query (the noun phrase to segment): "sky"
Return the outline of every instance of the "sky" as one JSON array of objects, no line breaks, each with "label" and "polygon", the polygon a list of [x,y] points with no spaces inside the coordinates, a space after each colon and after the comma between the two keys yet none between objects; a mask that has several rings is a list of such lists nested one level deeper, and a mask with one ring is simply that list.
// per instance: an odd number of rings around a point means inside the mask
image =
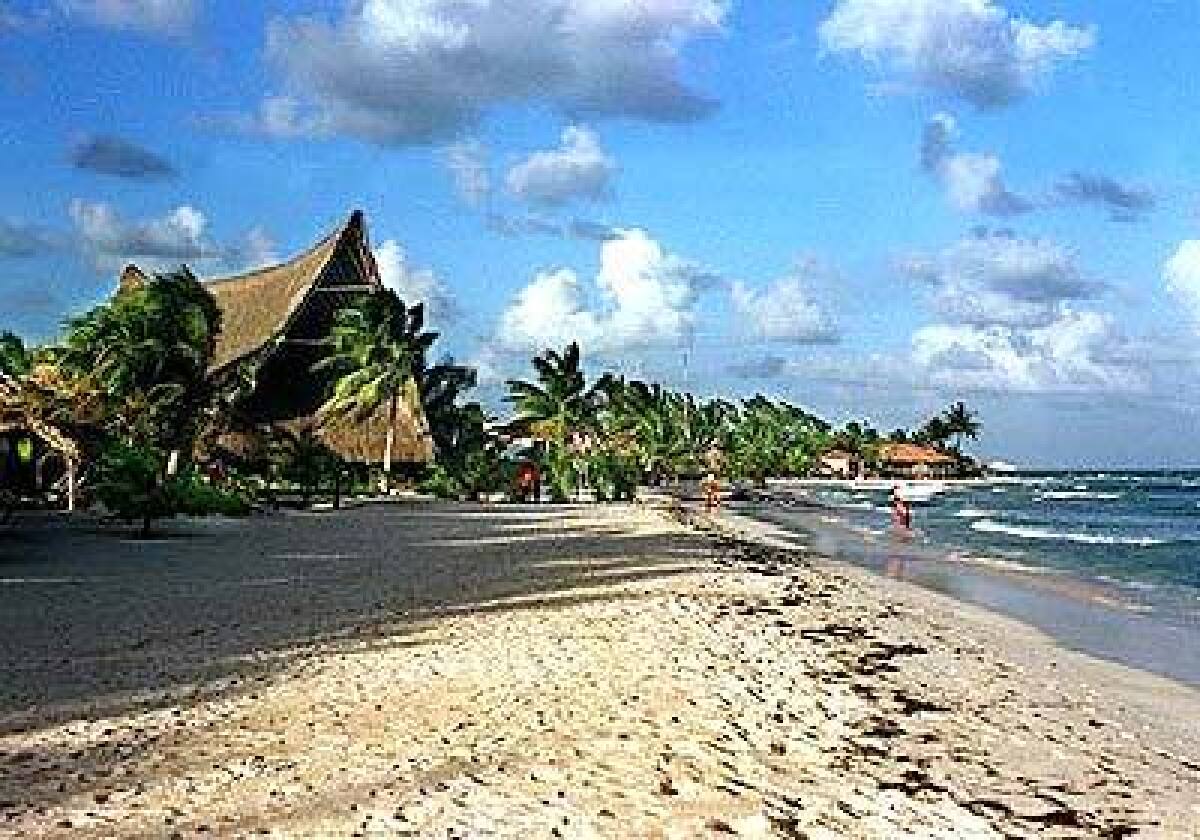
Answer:
[{"label": "sky", "polygon": [[610,369],[708,395],[782,397],[836,420],[864,419],[883,430],[911,426],[960,398],[980,413],[984,428],[975,453],[1035,467],[1200,465],[1200,102],[1197,4],[1114,0],[829,0],[767,3],[744,0],[341,0],[259,3],[224,0],[0,0],[0,139],[5,156],[0,201],[0,324],[34,341],[53,340],[64,318],[106,298],[125,262],[162,270],[184,263],[206,278],[285,260],[363,209],[384,280],[408,300],[426,302],[446,353],[479,366],[483,396],[499,409],[504,378],[527,374],[530,354],[577,339],[592,370]]}]

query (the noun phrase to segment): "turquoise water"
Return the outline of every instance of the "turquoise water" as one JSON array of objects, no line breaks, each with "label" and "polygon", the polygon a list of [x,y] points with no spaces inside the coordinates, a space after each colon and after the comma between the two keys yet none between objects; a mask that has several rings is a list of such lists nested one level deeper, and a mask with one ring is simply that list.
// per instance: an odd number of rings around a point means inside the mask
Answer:
[{"label": "turquoise water", "polygon": [[[1161,589],[1177,596],[1200,598],[1200,471],[1172,472],[1094,472],[1026,474],[979,485],[953,486],[913,509],[917,540],[985,558],[1005,560],[1021,565],[1059,570],[1145,592]],[[817,489],[812,497],[834,507],[849,523],[870,531],[889,528],[888,491],[864,492]]]},{"label": "turquoise water", "polygon": [[744,505],[744,512],[785,529],[807,534],[816,550],[1011,615],[1049,632],[1066,646],[1200,686],[1200,471],[1168,472],[1087,472],[1026,474],[980,483],[946,484],[925,503],[914,505],[913,534],[898,533],[890,523],[890,484],[877,487],[784,484],[773,487],[772,500]]}]

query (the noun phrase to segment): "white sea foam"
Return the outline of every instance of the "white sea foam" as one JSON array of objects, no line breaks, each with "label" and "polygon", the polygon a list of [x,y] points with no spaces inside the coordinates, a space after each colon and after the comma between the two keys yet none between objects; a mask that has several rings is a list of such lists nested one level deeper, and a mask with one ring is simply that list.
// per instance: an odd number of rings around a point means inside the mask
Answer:
[{"label": "white sea foam", "polygon": [[981,519],[972,523],[972,529],[980,532],[1004,534],[1032,540],[1051,540],[1100,545],[1117,545],[1146,547],[1166,544],[1165,540],[1149,537],[1124,537],[1085,533],[1059,532],[1039,528],[1007,525],[988,519]]},{"label": "white sea foam", "polygon": [[963,518],[972,519],[985,518],[1000,515],[997,511],[986,509],[968,508],[964,508],[955,513],[955,518]]},{"label": "white sea foam", "polygon": [[1121,498],[1123,494],[1116,492],[1097,492],[1077,489],[1069,491],[1044,491],[1037,494],[1036,498],[1040,500],[1115,500]]}]

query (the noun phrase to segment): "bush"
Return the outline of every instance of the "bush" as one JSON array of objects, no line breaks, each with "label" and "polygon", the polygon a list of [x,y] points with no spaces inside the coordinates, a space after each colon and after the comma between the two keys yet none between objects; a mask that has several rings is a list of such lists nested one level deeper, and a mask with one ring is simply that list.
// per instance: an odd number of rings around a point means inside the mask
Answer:
[{"label": "bush", "polygon": [[441,464],[437,464],[430,471],[428,475],[419,485],[420,491],[441,499],[458,499],[463,495],[464,491],[463,485]]},{"label": "bush", "polygon": [[194,472],[190,472],[173,479],[167,486],[176,513],[193,516],[220,515],[234,517],[248,516],[252,509],[249,501],[239,493],[208,482]]},{"label": "bush", "polygon": [[127,522],[141,521],[141,536],[149,536],[153,520],[183,514],[198,516],[219,515],[242,516],[249,514],[250,506],[243,496],[211,484],[193,471],[170,477],[166,476],[167,455],[157,448],[115,442],[109,444],[101,454],[96,467],[96,498],[115,516]]}]

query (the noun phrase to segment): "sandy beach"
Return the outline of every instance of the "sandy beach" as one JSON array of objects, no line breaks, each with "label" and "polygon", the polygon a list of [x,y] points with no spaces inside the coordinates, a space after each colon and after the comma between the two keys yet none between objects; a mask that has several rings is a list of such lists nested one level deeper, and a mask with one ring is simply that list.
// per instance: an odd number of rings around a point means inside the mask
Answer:
[{"label": "sandy beach", "polygon": [[728,837],[1198,837],[1200,827],[1200,692],[1158,677],[1064,650],[1029,627],[927,590],[823,559],[745,522],[686,520],[643,506],[544,509],[438,505],[180,526],[184,534],[149,545],[59,527],[0,543],[0,835],[18,837]]}]

